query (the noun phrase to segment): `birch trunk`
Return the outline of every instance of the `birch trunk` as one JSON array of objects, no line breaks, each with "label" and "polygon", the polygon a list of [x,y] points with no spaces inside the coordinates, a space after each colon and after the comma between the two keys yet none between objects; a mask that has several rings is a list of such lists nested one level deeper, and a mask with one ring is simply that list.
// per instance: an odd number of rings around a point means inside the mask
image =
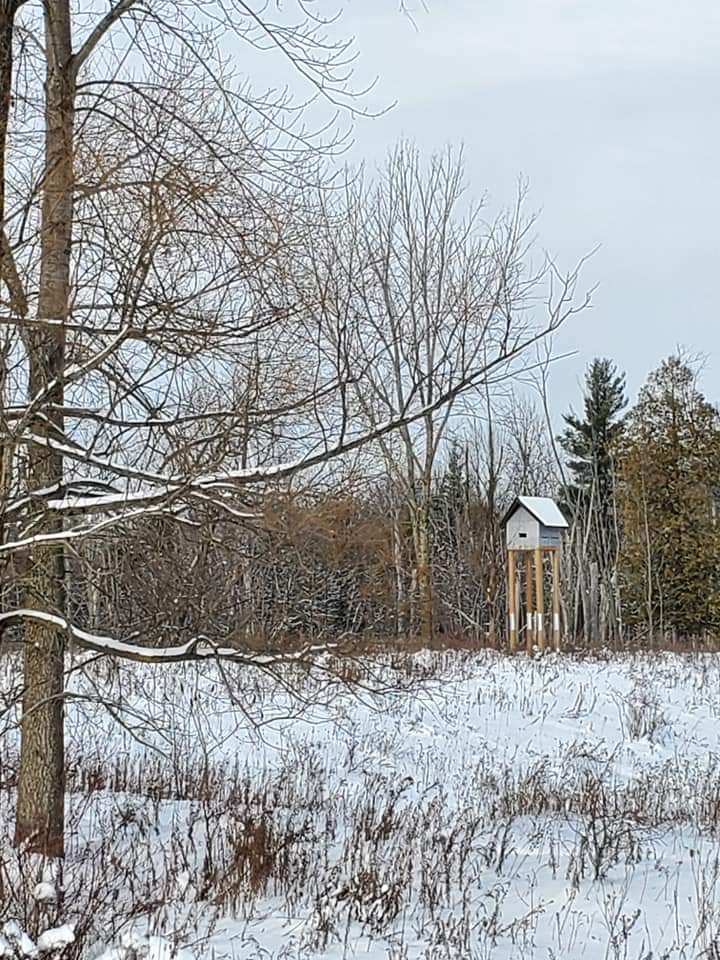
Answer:
[{"label": "birch trunk", "polygon": [[601,638],[600,631],[600,576],[597,562],[593,560],[589,566],[589,576],[588,619],[586,625],[586,631],[589,642],[591,646],[595,646],[599,643]]}]

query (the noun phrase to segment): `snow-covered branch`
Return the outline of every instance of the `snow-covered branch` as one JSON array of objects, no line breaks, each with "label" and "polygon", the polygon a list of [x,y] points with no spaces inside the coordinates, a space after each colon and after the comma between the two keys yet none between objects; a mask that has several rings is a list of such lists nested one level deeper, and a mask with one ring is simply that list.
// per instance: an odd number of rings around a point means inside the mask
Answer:
[{"label": "snow-covered branch", "polygon": [[161,664],[203,660],[221,660],[267,668],[280,663],[299,662],[340,647],[339,642],[310,644],[288,653],[250,653],[233,647],[216,644],[205,636],[197,636],[179,646],[145,646],[118,640],[112,637],[93,634],[74,625],[63,617],[40,610],[21,608],[0,613],[0,625],[9,624],[30,620],[47,624],[66,635],[77,647],[96,653],[149,664]]}]

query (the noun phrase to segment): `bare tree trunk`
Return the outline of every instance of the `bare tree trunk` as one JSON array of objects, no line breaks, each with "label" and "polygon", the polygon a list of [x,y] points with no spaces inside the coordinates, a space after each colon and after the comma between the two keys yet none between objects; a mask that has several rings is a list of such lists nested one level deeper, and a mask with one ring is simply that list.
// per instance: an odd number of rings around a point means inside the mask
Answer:
[{"label": "bare tree trunk", "polygon": [[[7,140],[12,97],[13,45],[14,20],[19,5],[16,0],[4,0],[0,5],[0,264],[1,278],[7,287],[13,307],[20,312],[24,312],[24,295],[18,295],[18,282],[9,249],[5,227],[6,167]],[[0,437],[0,544],[6,540],[5,510],[12,479],[12,444]],[[7,425],[6,411],[8,370],[7,364],[11,345],[10,331],[0,337],[0,430],[6,431]],[[0,562],[0,584],[5,577],[8,561]],[[0,593],[0,613],[2,610],[2,597]]]},{"label": "bare tree trunk", "polygon": [[496,532],[498,471],[493,423],[493,414],[491,401],[490,388],[486,384],[486,410],[488,421],[487,444],[487,509],[490,563],[489,567],[488,598],[488,639],[491,647],[496,648],[497,642],[496,613],[497,585],[497,560],[498,552],[496,538]]},{"label": "bare tree trunk", "polygon": [[586,626],[588,643],[592,646],[597,646],[601,639],[600,622],[600,576],[597,562],[593,559],[589,565],[588,619]]},{"label": "bare tree trunk", "polygon": [[417,556],[416,560],[419,614],[419,625],[421,642],[426,645],[430,645],[432,641],[434,632],[433,602],[434,601],[433,590],[429,504],[425,496],[424,501],[419,512],[417,538]]},{"label": "bare tree trunk", "polygon": [[[45,170],[42,207],[40,281],[38,299],[38,319],[50,321],[29,333],[30,399],[43,398],[37,405],[43,416],[33,418],[32,430],[45,441],[61,438],[64,424],[56,409],[62,405],[64,396],[65,324],[68,315],[73,202],[74,72],[72,58],[69,0],[52,0],[45,4],[45,32],[47,57]],[[64,637],[52,625],[30,618],[25,627],[24,690],[21,751],[15,840],[36,852],[55,857],[64,855]],[[64,611],[64,561],[62,545],[46,544],[35,547],[27,585],[25,606]],[[48,488],[63,481],[63,456],[42,443],[29,446],[28,489]],[[44,528],[53,533],[62,530],[60,517],[48,517]]]},{"label": "bare tree trunk", "polygon": [[405,585],[404,558],[403,543],[401,524],[401,506],[393,510],[392,529],[392,546],[395,581],[396,627],[396,637],[400,639],[406,635],[408,630],[407,615],[407,599]]},{"label": "bare tree trunk", "polygon": [[[7,135],[11,97],[12,69],[13,11],[0,6],[0,221],[4,228],[5,188],[5,163]],[[5,541],[5,508],[10,482],[10,445],[0,437],[0,545]],[[0,430],[6,427],[6,399],[8,343],[10,338],[3,335],[0,341]],[[7,561],[0,561],[0,585],[4,577]],[[0,592],[0,612],[2,612],[2,592]]]},{"label": "bare tree trunk", "polygon": [[645,558],[647,583],[646,588],[646,608],[649,643],[652,648],[655,636],[654,613],[653,578],[652,545],[648,521],[647,498],[643,487],[642,495],[643,519],[643,528],[645,544]]}]

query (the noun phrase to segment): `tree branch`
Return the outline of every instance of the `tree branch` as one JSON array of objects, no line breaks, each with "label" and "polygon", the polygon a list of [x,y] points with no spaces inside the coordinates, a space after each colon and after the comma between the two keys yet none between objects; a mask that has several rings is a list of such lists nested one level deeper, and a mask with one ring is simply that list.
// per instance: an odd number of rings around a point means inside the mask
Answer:
[{"label": "tree branch", "polygon": [[76,626],[63,617],[43,611],[22,608],[0,614],[0,632],[3,625],[30,620],[46,623],[68,634],[75,644],[83,649],[128,660],[153,664],[160,664],[205,660],[224,660],[262,667],[267,667],[284,662],[297,662],[307,657],[340,647],[338,643],[328,643],[308,645],[297,651],[285,654],[265,654],[247,653],[235,648],[219,646],[206,637],[198,636],[181,645],[170,647],[146,647],[87,632]]},{"label": "tree branch", "polygon": [[73,69],[75,76],[106,33],[123,15],[139,2],[139,0],[121,0],[101,19],[80,48],[73,56]]}]

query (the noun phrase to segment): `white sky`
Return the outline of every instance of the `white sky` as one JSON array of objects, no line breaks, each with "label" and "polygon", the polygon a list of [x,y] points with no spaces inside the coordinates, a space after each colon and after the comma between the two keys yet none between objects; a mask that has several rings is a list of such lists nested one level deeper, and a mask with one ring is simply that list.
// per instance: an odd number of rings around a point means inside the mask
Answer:
[{"label": "white sky", "polygon": [[[530,181],[530,210],[539,211],[539,242],[567,267],[600,244],[584,275],[588,287],[599,284],[592,310],[567,326],[557,341],[557,351],[578,351],[553,369],[551,402],[556,412],[580,404],[583,370],[595,355],[610,356],[626,371],[632,396],[650,371],[679,345],[707,357],[701,382],[709,400],[720,401],[720,325],[716,317],[716,287],[720,271],[720,8],[719,0],[425,0],[405,0],[414,7],[416,27],[399,12],[399,0],[346,0],[334,34],[356,37],[358,86],[378,76],[378,85],[365,102],[371,108],[398,102],[386,116],[357,122],[351,159],[377,166],[400,137],[410,138],[426,151],[464,143],[469,192],[478,199],[487,193],[495,209],[511,203],[520,176]],[[258,84],[283,85],[282,66],[268,57],[250,71]],[[298,9],[286,0],[280,8],[293,19]],[[329,12],[333,0],[316,0],[318,11]]]},{"label": "white sky", "polygon": [[358,123],[354,156],[378,163],[399,136],[410,137],[427,150],[464,142],[470,191],[479,197],[487,191],[498,207],[510,201],[520,174],[530,180],[530,205],[541,212],[539,231],[541,243],[568,265],[598,244],[602,245],[585,272],[588,284],[599,283],[592,311],[565,328],[557,347],[579,352],[556,367],[552,380],[554,406],[578,402],[583,368],[596,355],[609,355],[627,372],[631,393],[641,385],[647,373],[680,344],[707,357],[702,383],[709,399],[720,400],[720,325],[716,316],[716,290],[720,269],[720,2],[707,0],[427,0],[427,11],[415,0],[417,30],[397,11],[397,0],[346,0],[343,28],[355,34],[359,51],[358,79],[380,78],[371,103],[399,102],[386,117]]}]

